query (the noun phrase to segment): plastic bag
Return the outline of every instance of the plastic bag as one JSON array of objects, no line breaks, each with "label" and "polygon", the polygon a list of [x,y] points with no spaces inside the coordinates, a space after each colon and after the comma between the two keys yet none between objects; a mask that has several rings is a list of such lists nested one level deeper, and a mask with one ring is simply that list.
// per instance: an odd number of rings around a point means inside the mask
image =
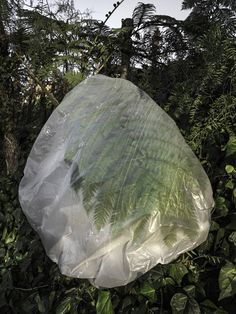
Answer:
[{"label": "plastic bag", "polygon": [[98,75],[87,79],[74,88],[54,111],[38,136],[27,161],[23,178],[20,184],[19,193],[22,208],[30,223],[40,236],[48,256],[58,264],[62,273],[71,277],[88,278],[95,286],[106,287],[113,287],[127,284],[159,263],[169,263],[185,251],[193,249],[205,240],[209,232],[210,212],[214,204],[210,182],[200,163],[184,140],[173,120],[146,94],[129,81]]}]

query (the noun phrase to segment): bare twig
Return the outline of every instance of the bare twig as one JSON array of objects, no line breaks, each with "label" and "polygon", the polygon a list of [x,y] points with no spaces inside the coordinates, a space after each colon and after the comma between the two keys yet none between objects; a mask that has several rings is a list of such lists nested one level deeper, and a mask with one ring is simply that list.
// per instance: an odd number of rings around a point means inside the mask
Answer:
[{"label": "bare twig", "polygon": [[109,12],[106,16],[106,19],[102,22],[101,26],[101,30],[102,28],[107,22],[116,9],[126,0],[121,0],[114,4],[115,5],[113,10]]},{"label": "bare twig", "polygon": [[30,288],[14,287],[13,287],[15,290],[26,291],[24,292],[36,290],[49,287],[49,285],[43,285],[41,286]]}]

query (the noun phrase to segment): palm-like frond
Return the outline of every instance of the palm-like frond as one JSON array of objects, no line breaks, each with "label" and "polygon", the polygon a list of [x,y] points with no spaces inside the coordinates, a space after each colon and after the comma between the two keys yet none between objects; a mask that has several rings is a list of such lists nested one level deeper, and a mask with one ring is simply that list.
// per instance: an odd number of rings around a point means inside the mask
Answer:
[{"label": "palm-like frond", "polygon": [[184,10],[188,10],[193,8],[199,1],[197,0],[183,0],[182,3],[182,9]]},{"label": "palm-like frond", "polygon": [[133,22],[135,27],[138,27],[146,22],[150,20],[151,16],[156,13],[155,12],[156,10],[155,5],[151,4],[145,4],[141,2],[139,2],[135,9],[134,8],[132,19],[133,17]]},{"label": "palm-like frond", "polygon": [[[96,106],[92,100],[94,95],[86,96],[74,114],[75,118],[80,117],[79,129],[76,129],[77,134],[83,134],[83,139],[86,144],[80,150],[81,142],[73,144],[75,151],[69,152],[65,159],[70,159],[77,162],[79,171],[72,170],[73,186],[82,192],[84,207],[93,218],[94,224],[98,231],[107,225],[111,226],[114,236],[122,232],[126,225],[132,226],[136,241],[141,240],[150,228],[151,223],[154,234],[158,227],[166,244],[175,243],[179,230],[192,240],[198,237],[199,231],[199,219],[192,193],[196,193],[196,197],[201,194],[200,179],[204,174],[195,158],[185,143],[172,121],[145,94],[139,92],[132,84],[121,80],[119,87],[122,91],[118,100],[115,92],[108,101],[101,95],[96,95],[96,103],[101,105]],[[107,81],[107,89],[111,82]],[[122,95],[127,90],[128,94]],[[74,179],[78,176],[78,182]]]}]

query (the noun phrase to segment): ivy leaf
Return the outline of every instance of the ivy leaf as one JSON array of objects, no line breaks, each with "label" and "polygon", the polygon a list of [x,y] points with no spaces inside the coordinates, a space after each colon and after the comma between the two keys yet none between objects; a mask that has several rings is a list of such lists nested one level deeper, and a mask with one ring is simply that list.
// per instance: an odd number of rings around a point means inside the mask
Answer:
[{"label": "ivy leaf", "polygon": [[186,266],[181,263],[175,263],[177,264],[172,264],[170,267],[170,277],[172,277],[178,284],[180,287],[183,278],[186,273],[187,275],[188,271],[186,267]]},{"label": "ivy leaf", "polygon": [[140,290],[140,293],[146,297],[152,302],[154,302],[156,298],[155,298],[156,296],[155,289],[152,284],[148,282],[144,282],[144,283]]},{"label": "ivy leaf", "polygon": [[112,314],[114,313],[111,300],[110,293],[109,291],[99,291],[98,298],[96,305],[97,314]]},{"label": "ivy leaf", "polygon": [[181,293],[177,293],[172,297],[171,302],[171,306],[173,314],[182,313],[186,307],[187,303],[187,299],[188,299],[186,295]]},{"label": "ivy leaf", "polygon": [[194,298],[196,294],[196,287],[193,285],[187,285],[189,286],[185,286],[184,289],[186,293],[187,293],[189,297]]},{"label": "ivy leaf", "polygon": [[186,295],[182,293],[177,293],[172,297],[171,302],[172,313],[175,314],[182,314],[186,313],[196,314],[200,314],[200,309],[198,304],[195,299],[191,298],[188,298],[187,295]]},{"label": "ivy leaf", "polygon": [[232,296],[236,293],[235,284],[236,286],[236,267],[233,263],[229,262],[226,265],[221,268],[219,276],[219,283],[220,293],[219,300]]},{"label": "ivy leaf", "polygon": [[236,231],[235,231],[231,233],[229,237],[229,241],[232,242],[236,247]]},{"label": "ivy leaf", "polygon": [[226,145],[226,157],[227,157],[236,153],[236,137],[234,136],[235,137],[230,137],[230,138],[227,144]]},{"label": "ivy leaf", "polygon": [[201,303],[201,305],[204,309],[204,313],[209,314],[227,314],[229,313],[217,307],[211,300],[207,299],[205,300]]},{"label": "ivy leaf", "polygon": [[175,284],[174,280],[173,279],[169,277],[166,277],[164,278],[160,281],[161,287],[170,286],[174,286]]},{"label": "ivy leaf", "polygon": [[220,196],[218,196],[215,201],[215,205],[216,211],[218,217],[223,217],[227,216],[228,212],[228,209],[225,202],[225,198]]},{"label": "ivy leaf", "polygon": [[225,188],[233,190],[234,188],[234,184],[232,180],[230,180],[225,184]]},{"label": "ivy leaf", "polygon": [[226,165],[225,169],[228,174],[230,174],[234,172],[234,167],[231,165]]}]

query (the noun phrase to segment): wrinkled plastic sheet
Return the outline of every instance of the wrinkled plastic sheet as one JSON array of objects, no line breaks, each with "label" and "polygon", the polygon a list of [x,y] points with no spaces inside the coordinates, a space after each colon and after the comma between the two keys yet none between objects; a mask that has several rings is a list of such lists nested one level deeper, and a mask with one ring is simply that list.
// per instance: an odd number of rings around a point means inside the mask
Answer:
[{"label": "wrinkled plastic sheet", "polygon": [[210,212],[213,206],[212,190],[209,180],[200,163],[183,138],[173,120],[146,94],[130,82],[126,80],[97,75],[87,79],[74,88],[54,111],[41,131],[29,155],[19,190],[19,196],[22,208],[30,223],[40,236],[48,256],[58,264],[62,274],[78,278],[87,278],[97,287],[113,287],[127,284],[159,263],[166,264],[177,258],[182,253],[196,247],[206,240],[208,234],[210,221]]}]

